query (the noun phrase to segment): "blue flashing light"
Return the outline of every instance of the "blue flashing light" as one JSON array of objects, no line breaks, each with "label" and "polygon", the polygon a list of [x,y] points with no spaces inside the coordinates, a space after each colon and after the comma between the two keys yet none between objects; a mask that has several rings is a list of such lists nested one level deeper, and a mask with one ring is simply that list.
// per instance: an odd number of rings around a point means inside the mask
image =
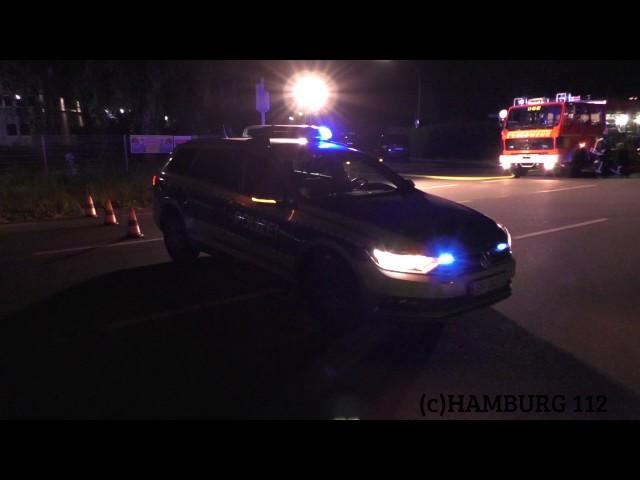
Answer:
[{"label": "blue flashing light", "polygon": [[343,145],[334,143],[321,141],[317,143],[317,148],[320,149],[329,149],[345,151],[349,150],[348,148]]},{"label": "blue flashing light", "polygon": [[333,135],[331,130],[328,127],[324,126],[319,126],[318,129],[319,139],[323,141],[326,141],[331,139]]},{"label": "blue flashing light", "polygon": [[454,256],[449,253],[443,253],[438,256],[437,261],[439,265],[449,265],[455,262],[455,260]]},{"label": "blue flashing light", "polygon": [[503,251],[508,248],[508,244],[506,243],[499,243],[496,247],[496,251],[500,252]]}]

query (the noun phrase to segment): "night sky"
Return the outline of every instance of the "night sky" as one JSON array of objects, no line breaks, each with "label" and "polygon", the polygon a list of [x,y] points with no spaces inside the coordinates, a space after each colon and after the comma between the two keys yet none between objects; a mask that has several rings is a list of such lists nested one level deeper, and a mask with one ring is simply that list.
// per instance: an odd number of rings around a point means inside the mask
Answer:
[{"label": "night sky", "polygon": [[414,67],[420,70],[423,84],[423,123],[446,123],[458,121],[482,121],[511,104],[514,97],[524,96],[531,97],[543,96],[554,97],[557,92],[567,92],[583,96],[591,94],[592,98],[624,98],[640,94],[640,61],[521,61],[493,60],[417,61],[407,60],[384,62],[371,60],[341,61],[330,62],[261,62],[260,67],[272,73],[270,80],[273,87],[279,83],[278,73],[309,67],[329,71],[336,79],[341,109],[348,124],[361,125],[366,117],[368,122],[379,124],[410,125],[416,107],[417,91],[417,76]]},{"label": "night sky", "polygon": [[[581,61],[437,60],[397,60],[387,61],[365,60],[304,61],[270,60],[182,60],[178,61],[121,61],[121,71],[109,69],[91,77],[99,79],[101,91],[109,91],[110,72],[121,80],[126,77],[130,90],[136,94],[145,91],[143,68],[151,69],[155,78],[168,71],[166,84],[162,88],[162,109],[182,122],[184,131],[199,128],[187,125],[190,119],[201,118],[200,124],[233,123],[238,129],[244,124],[259,123],[259,115],[255,111],[254,85],[263,76],[271,93],[272,109],[266,120],[271,123],[286,121],[291,109],[286,107],[281,94],[287,80],[298,70],[321,70],[333,79],[337,94],[332,120],[346,130],[377,129],[392,126],[410,126],[416,109],[418,79],[416,69],[421,72],[423,90],[422,113],[423,124],[488,121],[489,116],[510,105],[515,96],[553,96],[562,90],[577,95],[591,94],[593,98],[624,98],[640,94],[640,61]],[[94,87],[89,81],[74,82],[72,78],[83,72],[82,62],[62,61],[40,61],[32,71],[45,72],[44,65],[53,65],[54,74],[49,85],[76,85],[73,95],[87,95]],[[126,101],[126,96],[120,95],[117,101]]]}]

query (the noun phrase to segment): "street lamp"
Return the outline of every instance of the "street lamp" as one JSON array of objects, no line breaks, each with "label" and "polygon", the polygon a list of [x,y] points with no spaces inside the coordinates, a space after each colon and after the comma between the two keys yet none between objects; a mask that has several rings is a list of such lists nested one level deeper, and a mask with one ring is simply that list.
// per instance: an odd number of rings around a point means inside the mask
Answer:
[{"label": "street lamp", "polygon": [[295,103],[303,110],[310,112],[315,113],[321,110],[327,102],[329,95],[329,89],[327,84],[322,78],[317,75],[312,73],[308,73],[300,76],[296,79],[292,87],[292,93]]},{"label": "street lamp", "polygon": [[328,77],[316,72],[309,71],[305,71],[297,74],[290,79],[285,89],[286,95],[293,111],[297,112],[299,117],[306,116],[308,121],[315,115],[328,108],[333,95],[332,85]]}]

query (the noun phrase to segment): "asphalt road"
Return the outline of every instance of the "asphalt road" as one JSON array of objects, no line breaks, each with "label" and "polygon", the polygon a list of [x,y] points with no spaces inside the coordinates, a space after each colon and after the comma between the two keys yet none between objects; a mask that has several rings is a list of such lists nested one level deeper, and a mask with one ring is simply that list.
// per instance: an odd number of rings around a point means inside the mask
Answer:
[{"label": "asphalt road", "polygon": [[[640,242],[640,179],[555,179],[536,177],[490,180],[431,179],[413,176],[417,188],[467,204],[509,227],[518,264],[513,297],[495,306],[447,320],[442,327],[430,324],[363,324],[358,330],[333,336],[308,320],[285,282],[269,272],[227,255],[202,256],[192,270],[185,272],[172,266],[148,211],[138,216],[145,239],[125,240],[126,218],[121,214],[119,226],[103,226],[101,219],[82,219],[0,226],[0,418],[328,418],[587,419],[640,418],[640,297],[637,293],[640,256],[635,249]],[[549,406],[530,413],[526,403],[513,413],[476,411],[469,402],[472,396],[521,395],[546,397]],[[454,403],[452,411],[427,408],[453,395],[465,395],[462,410]]]}]

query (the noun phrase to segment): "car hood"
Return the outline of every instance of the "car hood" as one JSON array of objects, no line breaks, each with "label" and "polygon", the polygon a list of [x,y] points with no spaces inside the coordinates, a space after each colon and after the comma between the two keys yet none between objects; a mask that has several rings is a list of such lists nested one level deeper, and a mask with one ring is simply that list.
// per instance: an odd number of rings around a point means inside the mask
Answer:
[{"label": "car hood", "polygon": [[376,227],[376,240],[385,242],[393,237],[401,236],[430,250],[457,249],[473,250],[486,249],[500,242],[506,241],[506,235],[497,225],[495,221],[476,211],[463,205],[439,197],[416,190],[405,194],[375,195],[368,197],[342,197],[324,201],[323,208],[341,216],[356,221],[359,225],[368,224]]}]

